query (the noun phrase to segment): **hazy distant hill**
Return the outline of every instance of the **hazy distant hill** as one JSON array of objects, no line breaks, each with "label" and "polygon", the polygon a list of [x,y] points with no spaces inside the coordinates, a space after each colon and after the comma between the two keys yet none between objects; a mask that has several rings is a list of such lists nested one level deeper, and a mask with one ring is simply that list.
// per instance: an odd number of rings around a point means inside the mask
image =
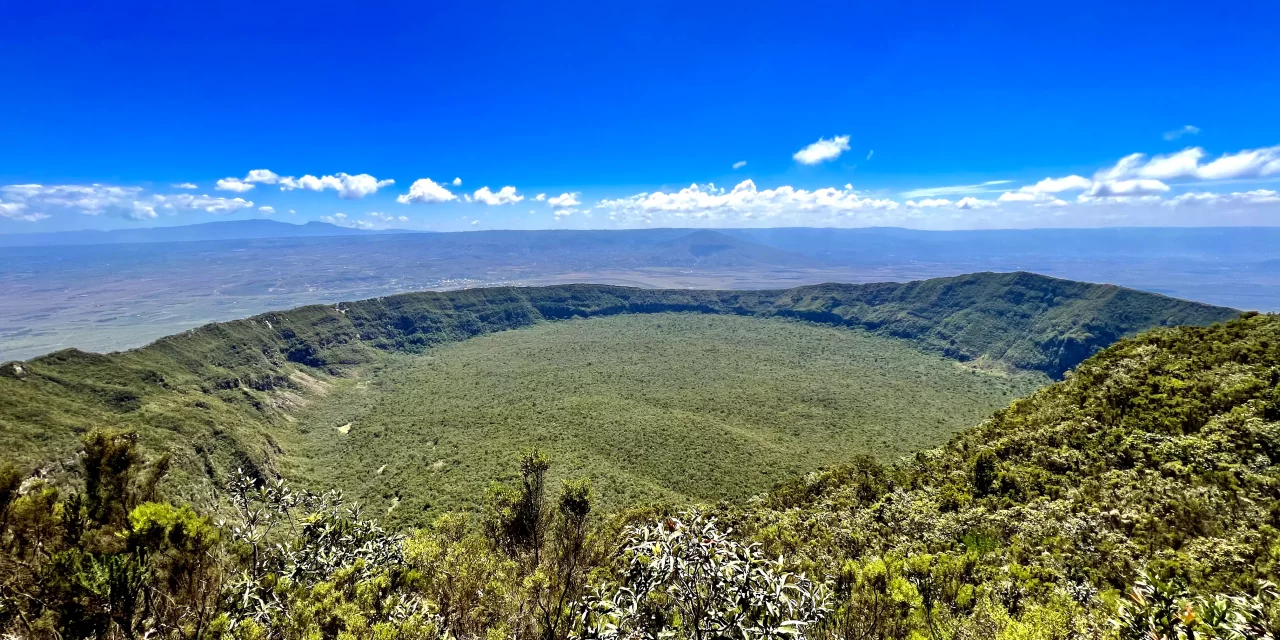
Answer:
[{"label": "hazy distant hill", "polygon": [[[582,282],[661,288],[755,289],[784,288],[827,282],[899,282],[986,271],[1029,271],[1077,281],[1107,283],[1240,309],[1280,311],[1280,269],[1271,261],[1280,260],[1280,229],[1123,229],[935,232],[900,229],[776,229],[692,230],[686,229],[490,231],[447,233],[371,233],[318,224],[301,226],[267,222],[257,225],[233,223],[147,231],[197,237],[204,241],[86,244],[63,246],[8,246],[0,254],[0,358],[25,358],[71,346],[100,350],[127,348],[208,322],[241,318],[268,310],[433,289],[505,285],[536,285]],[[270,236],[219,240],[215,237],[251,233]],[[129,234],[105,235],[95,232],[93,237],[129,239]],[[280,237],[277,233],[322,235]]]},{"label": "hazy distant hill", "polygon": [[272,220],[253,219],[247,220],[220,221],[190,225],[100,231],[94,230],[0,235],[0,246],[18,247],[23,246],[51,246],[202,241],[273,238],[293,238],[370,235],[385,233],[410,233],[405,231],[376,231],[356,229],[315,221],[300,225]]},{"label": "hazy distant hill", "polygon": [[848,229],[790,228],[746,229],[723,230],[729,235],[782,250],[839,263],[969,260],[982,256],[1013,258],[1069,257],[1079,259],[1106,259],[1152,257],[1183,257],[1221,261],[1258,260],[1280,256],[1280,227],[1117,228],[931,231],[881,227]]}]

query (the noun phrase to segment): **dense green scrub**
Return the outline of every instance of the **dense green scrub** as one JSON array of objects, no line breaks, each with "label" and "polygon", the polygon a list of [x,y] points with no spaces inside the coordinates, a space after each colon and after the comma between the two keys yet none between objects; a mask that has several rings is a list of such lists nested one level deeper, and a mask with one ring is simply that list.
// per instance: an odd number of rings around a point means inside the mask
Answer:
[{"label": "dense green scrub", "polygon": [[260,478],[277,474],[295,439],[294,415],[331,385],[340,385],[381,366],[388,354],[420,354],[437,346],[491,333],[577,317],[676,312],[797,319],[862,330],[875,335],[907,341],[924,351],[990,368],[1038,372],[1054,377],[1119,338],[1151,327],[1210,323],[1235,316],[1235,311],[1116,287],[1066,281],[1025,273],[988,273],[907,283],[811,286],[781,291],[648,290],[592,285],[483,289],[409,294],[327,306],[311,306],[203,327],[159,340],[144,348],[103,355],[70,350],[0,367],[0,457],[31,467],[42,466],[53,477],[75,472],[74,456],[81,436],[95,427],[136,430],[144,449],[171,453],[173,461],[169,482],[186,497],[206,496],[232,470],[242,467]]},{"label": "dense green scrub", "polygon": [[345,383],[297,417],[306,442],[290,449],[282,468],[284,475],[317,487],[338,487],[381,511],[396,503],[391,520],[414,522],[427,509],[471,508],[491,480],[506,476],[521,449],[537,446],[560,462],[556,474],[590,475],[605,510],[661,499],[683,502],[741,498],[818,467],[849,462],[861,453],[886,461],[939,444],[999,407],[1047,382],[1042,374],[1006,374],[972,369],[940,356],[919,351],[910,342],[802,322],[717,315],[663,313],[578,319],[483,336],[396,361],[371,379]]},{"label": "dense green scrub", "polygon": [[98,432],[84,439],[77,463],[86,481],[68,492],[9,465],[0,465],[0,633],[32,638],[119,637],[251,639],[344,638],[574,640],[754,638],[1067,640],[1072,638],[1273,640],[1280,625],[1280,412],[1280,316],[1248,315],[1219,325],[1155,330],[1120,342],[1087,360],[1061,380],[1015,402],[944,445],[885,466],[872,458],[806,475],[757,497],[688,511],[661,504],[601,517],[590,481],[569,478],[556,487],[547,474],[558,463],[533,450],[510,462],[520,474],[486,492],[480,513],[448,513],[422,528],[396,535],[334,495],[299,494],[284,482],[234,474],[224,496],[225,525],[186,507],[156,501],[167,459],[143,455],[129,434]]},{"label": "dense green scrub", "polygon": [[[878,602],[891,601],[894,576],[936,590],[928,618],[886,620],[879,628],[948,628],[976,615],[997,620],[1030,612],[1068,628],[1094,611],[1112,611],[1126,596],[1117,592],[1148,571],[1153,592],[1131,600],[1129,607],[1169,622],[1158,634],[1125,637],[1173,637],[1180,609],[1191,600],[1179,583],[1201,593],[1269,594],[1270,607],[1263,616],[1272,630],[1280,628],[1280,611],[1272,584],[1280,571],[1280,316],[1251,316],[1218,325],[1154,331],[1122,341],[1086,361],[1062,380],[1014,403],[946,445],[887,468],[872,461],[811,475],[724,513],[746,535],[816,571],[837,573],[849,590],[840,622],[858,628]],[[1212,635],[1200,629],[1195,637],[1255,638],[1258,633]]]}]

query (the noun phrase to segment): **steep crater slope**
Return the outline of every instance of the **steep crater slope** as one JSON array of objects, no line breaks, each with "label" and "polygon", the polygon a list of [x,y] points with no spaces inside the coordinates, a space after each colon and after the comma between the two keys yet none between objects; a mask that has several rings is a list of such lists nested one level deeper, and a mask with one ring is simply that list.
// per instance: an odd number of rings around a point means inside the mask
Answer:
[{"label": "steep crater slope", "polygon": [[[1199,622],[1177,584],[1184,581],[1194,594],[1257,594],[1275,590],[1259,580],[1276,581],[1280,567],[1280,316],[1250,314],[1212,326],[1154,330],[1123,340],[1078,365],[1066,378],[1015,402],[946,444],[886,467],[870,459],[799,478],[757,499],[720,510],[738,532],[763,544],[770,557],[784,553],[812,571],[856,585],[837,615],[858,624],[870,618],[868,607],[889,597],[898,577],[924,573],[950,581],[921,619],[930,622],[1022,615],[1022,623],[1071,620],[1073,625],[1113,614],[1118,601],[1140,604],[1131,620],[1144,638],[1149,615],[1189,625]],[[1280,620],[1280,603],[1268,596],[1258,616],[1274,630]],[[1145,597],[1131,599],[1128,592],[1144,571],[1159,582]],[[1197,633],[1196,637],[1264,637],[1242,625],[1237,635]]]},{"label": "steep crater slope", "polygon": [[484,334],[569,318],[657,312],[687,312],[796,319],[861,330],[871,335],[910,341],[917,349],[986,368],[1057,376],[1120,337],[1158,326],[1209,324],[1236,316],[1235,311],[1115,287],[1059,280],[1026,273],[988,273],[900,284],[824,285],[779,291],[646,290],[593,285],[481,289],[439,293],[415,293],[330,306],[313,306],[207,326],[163,339],[140,349],[105,355],[66,350],[28,361],[0,366],[0,447],[5,457],[27,465],[45,465],[50,475],[70,467],[80,433],[99,427],[137,429],[150,449],[174,454],[174,489],[197,499],[230,468],[242,466],[263,474],[275,473],[297,431],[295,414],[330,393],[332,386],[387,366],[388,354],[421,354],[436,346]]}]

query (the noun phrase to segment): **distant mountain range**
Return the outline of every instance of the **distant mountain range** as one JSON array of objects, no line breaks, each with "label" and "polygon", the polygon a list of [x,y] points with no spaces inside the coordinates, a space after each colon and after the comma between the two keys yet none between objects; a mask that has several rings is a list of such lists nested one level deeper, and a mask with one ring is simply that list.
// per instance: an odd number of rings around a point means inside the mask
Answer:
[{"label": "distant mountain range", "polygon": [[501,248],[500,253],[511,254],[533,246],[578,252],[609,253],[628,247],[659,244],[687,237],[663,251],[683,262],[687,252],[698,264],[729,266],[745,262],[791,266],[805,264],[864,264],[969,260],[977,256],[1000,256],[1012,259],[1058,256],[1080,259],[1106,259],[1147,257],[1245,261],[1280,259],[1280,227],[1044,229],[1001,230],[929,231],[884,227],[842,229],[809,227],[704,230],[684,229],[594,230],[506,230],[442,233],[401,230],[361,230],[315,221],[302,224],[260,219],[212,222],[194,225],[101,231],[94,230],[0,235],[0,247],[29,247],[170,242],[431,234],[443,245]]},{"label": "distant mountain range", "polygon": [[315,221],[302,224],[295,224],[271,220],[254,219],[248,220],[220,221],[189,225],[101,231],[97,230],[12,234],[0,235],[0,246],[54,246],[225,240],[276,238],[292,238],[371,235],[393,233],[414,233],[406,230],[362,230]]}]

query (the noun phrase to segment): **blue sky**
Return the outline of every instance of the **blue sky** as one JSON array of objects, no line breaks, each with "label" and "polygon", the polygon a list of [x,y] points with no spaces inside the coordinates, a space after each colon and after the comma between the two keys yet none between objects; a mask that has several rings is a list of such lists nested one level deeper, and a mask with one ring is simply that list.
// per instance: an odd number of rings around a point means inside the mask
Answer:
[{"label": "blue sky", "polygon": [[[1275,3],[1111,2],[1103,3],[700,3],[340,3],[25,3],[8,7],[0,24],[0,151],[0,233],[180,224],[267,215],[294,222],[323,219],[354,225],[444,229],[662,226],[885,225],[936,228],[1280,223],[1280,42],[1273,30],[1280,12]],[[264,169],[278,177],[246,183],[251,171]]]}]

